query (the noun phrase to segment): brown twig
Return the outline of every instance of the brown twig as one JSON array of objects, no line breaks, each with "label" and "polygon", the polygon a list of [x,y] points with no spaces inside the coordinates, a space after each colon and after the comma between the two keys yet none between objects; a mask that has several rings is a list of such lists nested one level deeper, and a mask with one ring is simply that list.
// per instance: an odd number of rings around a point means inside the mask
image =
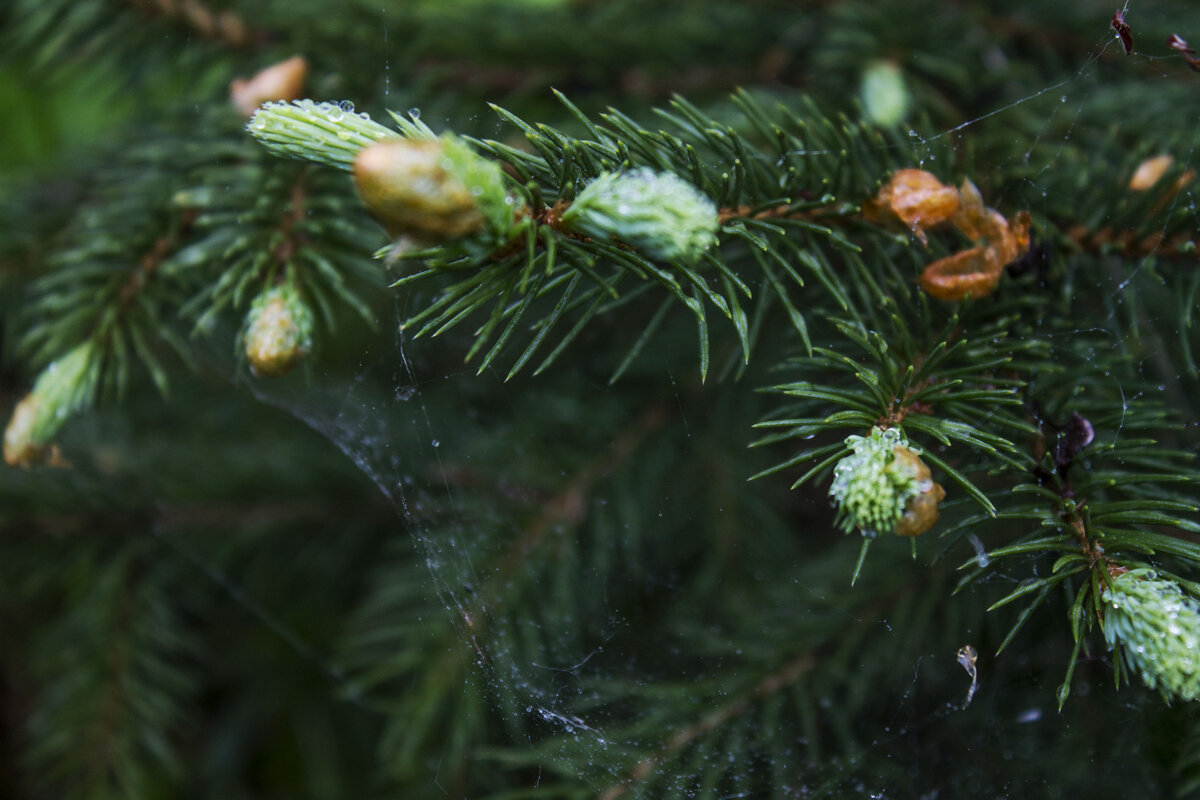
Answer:
[{"label": "brown twig", "polygon": [[1125,256],[1140,257],[1152,254],[1167,257],[1178,257],[1188,259],[1200,259],[1200,248],[1190,232],[1183,231],[1168,239],[1161,230],[1140,237],[1132,231],[1118,231],[1109,226],[1105,226],[1093,232],[1081,223],[1068,227],[1064,234],[1078,246],[1080,250],[1091,253],[1115,250]]},{"label": "brown twig", "polygon": [[805,653],[789,662],[778,670],[766,676],[748,693],[706,716],[694,724],[676,732],[654,753],[636,764],[628,773],[623,782],[612,786],[599,795],[598,800],[616,800],[629,792],[629,785],[645,779],[656,768],[688,744],[744,713],[754,702],[771,696],[794,683],[816,665],[816,658],[810,653]]},{"label": "brown twig", "polygon": [[273,261],[278,264],[286,264],[293,256],[298,246],[296,226],[305,219],[305,204],[307,193],[303,186],[302,178],[292,186],[288,208],[281,220],[279,229],[282,234],[282,239],[272,254]]},{"label": "brown twig", "polygon": [[125,312],[134,301],[137,295],[161,264],[179,243],[185,232],[189,230],[196,215],[193,210],[186,210],[178,216],[176,225],[166,232],[160,235],[146,252],[141,257],[136,268],[131,269],[126,280],[119,289],[119,301],[121,310]]},{"label": "brown twig", "polygon": [[242,19],[231,11],[214,11],[198,0],[126,0],[131,6],[148,15],[158,15],[166,18],[179,20],[188,28],[207,38],[215,39],[235,48],[239,48],[248,44],[252,38],[248,27]]},{"label": "brown twig", "polygon": [[[636,424],[616,438],[606,451],[580,469],[562,489],[539,503],[541,510],[525,524],[520,535],[497,565],[488,582],[488,587],[504,587],[525,562],[528,556],[545,536],[563,524],[578,525],[587,513],[589,496],[598,482],[635,454],[648,436],[664,425],[669,416],[661,406],[655,405],[645,411]],[[471,609],[460,605],[459,612],[474,646],[481,659],[487,660],[487,653],[478,638],[486,625],[486,610],[490,604],[490,591],[486,586],[475,590]],[[478,481],[478,477],[468,470],[442,467],[437,469],[441,480],[453,480],[456,485],[470,485]],[[537,492],[509,485],[505,492],[506,496],[524,499],[536,497]]]}]

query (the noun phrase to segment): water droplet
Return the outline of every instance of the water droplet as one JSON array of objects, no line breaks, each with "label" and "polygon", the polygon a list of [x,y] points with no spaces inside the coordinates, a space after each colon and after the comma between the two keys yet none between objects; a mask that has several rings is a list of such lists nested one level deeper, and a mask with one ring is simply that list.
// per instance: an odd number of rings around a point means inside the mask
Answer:
[{"label": "water droplet", "polygon": [[432,447],[436,448],[440,447],[440,441],[436,439],[433,439],[431,443]]},{"label": "water droplet", "polygon": [[407,112],[408,116],[413,120],[419,120],[421,115],[420,109],[416,107],[411,107]]},{"label": "water droplet", "polygon": [[354,112],[355,108],[354,103],[348,100],[343,100],[337,106],[344,112],[349,113]]},{"label": "water droplet", "polygon": [[342,120],[344,116],[343,111],[337,107],[333,107],[328,114],[328,118],[330,121],[337,122]]}]

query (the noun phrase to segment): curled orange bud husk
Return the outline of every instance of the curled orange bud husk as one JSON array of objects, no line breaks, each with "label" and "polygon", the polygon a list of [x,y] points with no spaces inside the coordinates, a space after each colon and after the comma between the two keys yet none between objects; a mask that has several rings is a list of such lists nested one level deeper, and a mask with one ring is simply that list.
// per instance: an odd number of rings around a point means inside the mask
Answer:
[{"label": "curled orange bud husk", "polygon": [[924,243],[928,242],[925,230],[952,218],[959,208],[959,192],[952,187],[942,184],[932,173],[918,169],[907,168],[896,171],[875,197],[863,207],[867,218],[879,222],[897,218]]},{"label": "curled orange bud husk", "polygon": [[1007,227],[1007,223],[1000,214],[986,207],[976,186],[969,179],[965,178],[958,192],[959,198],[959,206],[951,221],[967,238],[976,241],[983,239],[992,240],[1002,228]]},{"label": "curled orange bud husk", "polygon": [[1031,220],[1028,212],[1020,212],[1010,221],[996,210],[986,207],[978,190],[969,179],[965,179],[958,190],[944,186],[933,176],[921,170],[906,169],[898,171],[880,192],[865,208],[868,218],[880,219],[881,208],[911,225],[914,233],[925,243],[925,228],[948,221],[976,245],[926,266],[919,283],[925,291],[936,298],[951,301],[963,300],[968,294],[978,299],[994,290],[1006,265],[1021,257],[1028,250]]},{"label": "curled orange bud husk", "polygon": [[1003,217],[998,211],[985,207],[978,190],[969,179],[964,179],[960,192],[960,208],[951,221],[965,236],[975,242],[983,241],[989,250],[995,251],[989,256],[989,261],[999,262],[996,269],[1001,269],[1028,251],[1031,220],[1027,211],[1018,212],[1011,222]]},{"label": "curled orange bud husk", "polygon": [[230,85],[230,100],[234,107],[246,117],[251,117],[262,103],[272,101],[289,101],[299,98],[302,92],[307,72],[307,62],[302,56],[296,56],[268,67],[248,79],[235,78]]},{"label": "curled orange bud husk", "polygon": [[1140,192],[1148,190],[1158,182],[1174,162],[1173,156],[1167,154],[1163,154],[1146,159],[1141,162],[1136,169],[1128,185],[1130,191]]},{"label": "curled orange bud husk", "polygon": [[935,298],[950,301],[962,300],[968,295],[978,298],[989,294],[998,284],[1002,271],[1003,263],[998,268],[989,248],[978,246],[938,260],[927,266],[920,276],[921,288]]},{"label": "curled orange bud husk", "polygon": [[940,515],[938,505],[945,497],[945,490],[940,484],[933,482],[930,468],[910,449],[903,446],[896,446],[893,451],[897,462],[902,462],[904,467],[916,478],[921,492],[910,499],[905,506],[903,514],[896,524],[895,533],[902,536],[914,537],[933,527]]}]

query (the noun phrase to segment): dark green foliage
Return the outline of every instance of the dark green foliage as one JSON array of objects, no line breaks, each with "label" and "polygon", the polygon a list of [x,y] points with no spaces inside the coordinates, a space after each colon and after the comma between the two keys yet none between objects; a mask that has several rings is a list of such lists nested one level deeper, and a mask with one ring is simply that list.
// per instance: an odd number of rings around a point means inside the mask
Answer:
[{"label": "dark green foliage", "polygon": [[[1146,689],[1135,621],[1105,641],[1113,581],[1157,580],[1142,595],[1200,597],[1197,443],[1196,99],[1200,78],[1161,43],[1169,32],[1200,41],[1195,4],[1130,5],[1136,53],[1127,57],[1108,29],[1109,6],[1066,4],[526,0],[386,3],[18,0],[0,9],[0,97],[16,98],[0,137],[0,166],[22,171],[0,184],[0,408],[12,410],[46,367],[86,342],[95,349],[86,386],[64,403],[55,441],[69,466],[0,471],[0,794],[6,798],[567,798],[1192,796],[1200,782],[1200,736],[1194,704]],[[377,120],[455,132],[481,157],[500,162],[513,209],[513,239],[390,246],[343,170],[272,157],[227,105],[227,82],[299,52],[310,60],[309,98],[353,101]],[[862,211],[897,168],[921,166],[952,186],[969,177],[1004,218],[1029,210],[1034,244],[988,296],[953,303],[929,298],[917,284],[926,265],[974,245],[946,225],[919,239]],[[842,536],[828,489],[848,437],[899,427],[947,493],[937,525],[917,538]],[[718,210],[714,247],[663,259],[639,232],[561,225],[561,211],[597,177],[643,169],[675,175]],[[286,280],[316,313],[316,346],[295,376],[253,377],[239,357],[246,310],[258,293]],[[902,122],[880,130],[861,119],[861,79],[875,62],[894,63],[904,83]],[[1164,153],[1175,159],[1153,187],[1129,189],[1139,164]],[[965,644],[979,652],[975,677],[955,657]]]}]

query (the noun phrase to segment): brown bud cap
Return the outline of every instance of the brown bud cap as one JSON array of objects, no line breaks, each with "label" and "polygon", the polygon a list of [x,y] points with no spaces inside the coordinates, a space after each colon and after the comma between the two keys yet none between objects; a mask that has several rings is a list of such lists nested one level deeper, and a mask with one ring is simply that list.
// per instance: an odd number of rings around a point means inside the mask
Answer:
[{"label": "brown bud cap", "polygon": [[464,237],[482,230],[486,221],[476,197],[461,178],[443,139],[391,139],[377,142],[361,149],[355,160],[354,171],[357,188],[364,202],[394,238],[406,236],[422,244],[436,244]]},{"label": "brown bud cap", "polygon": [[40,396],[30,391],[16,406],[4,433],[3,450],[5,462],[11,466],[27,467],[44,459],[46,446],[35,442],[33,438],[33,430],[37,419]]},{"label": "brown bud cap", "polygon": [[945,498],[945,492],[942,486],[932,481],[930,468],[909,448],[899,445],[893,451],[897,464],[915,477],[921,489],[920,493],[910,498],[905,506],[904,511],[895,528],[895,533],[902,536],[915,537],[934,526],[939,518],[938,504]]},{"label": "brown bud cap", "polygon": [[990,256],[993,251],[981,245],[935,261],[926,267],[920,278],[920,286],[930,295],[941,300],[954,301],[962,300],[969,294],[977,299],[991,293],[997,285],[1002,273],[1002,264],[998,265]]},{"label": "brown bud cap", "polygon": [[302,56],[296,56],[268,67],[259,72],[249,79],[235,78],[230,85],[230,100],[234,107],[246,117],[251,117],[261,104],[271,101],[290,101],[300,97],[307,73],[307,62]]},{"label": "brown bud cap", "polygon": [[1139,192],[1148,190],[1158,182],[1174,162],[1173,156],[1166,154],[1162,154],[1147,159],[1141,162],[1136,169],[1128,185],[1130,191]]}]

